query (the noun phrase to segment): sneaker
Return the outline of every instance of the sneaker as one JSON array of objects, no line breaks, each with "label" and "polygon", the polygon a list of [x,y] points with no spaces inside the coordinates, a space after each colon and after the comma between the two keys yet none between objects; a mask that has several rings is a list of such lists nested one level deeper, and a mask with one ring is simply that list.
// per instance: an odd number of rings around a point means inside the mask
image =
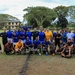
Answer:
[{"label": "sneaker", "polygon": [[41,56],[41,53],[38,54]]},{"label": "sneaker", "polygon": [[46,56],[48,56],[48,52],[46,52]]}]

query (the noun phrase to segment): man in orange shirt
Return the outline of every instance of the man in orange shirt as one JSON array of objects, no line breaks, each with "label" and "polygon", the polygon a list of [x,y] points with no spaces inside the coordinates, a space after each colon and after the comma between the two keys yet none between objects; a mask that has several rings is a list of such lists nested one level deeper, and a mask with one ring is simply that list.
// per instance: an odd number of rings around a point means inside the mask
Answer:
[{"label": "man in orange shirt", "polygon": [[21,53],[23,48],[23,42],[22,44],[21,39],[18,39],[20,40],[16,43],[15,48],[15,52],[17,52]]},{"label": "man in orange shirt", "polygon": [[48,28],[47,31],[45,33],[45,37],[47,41],[51,41],[53,35],[51,31],[50,32]]}]

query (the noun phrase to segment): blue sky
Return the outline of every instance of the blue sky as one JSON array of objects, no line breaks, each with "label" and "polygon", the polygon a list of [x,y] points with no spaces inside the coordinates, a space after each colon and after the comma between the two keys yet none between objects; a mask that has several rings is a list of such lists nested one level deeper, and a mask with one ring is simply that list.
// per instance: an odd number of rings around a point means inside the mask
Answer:
[{"label": "blue sky", "polygon": [[22,21],[23,19],[23,14],[27,13],[22,11],[24,10],[22,9],[24,9],[31,6],[43,6],[51,8],[58,7],[56,6],[62,5],[66,6],[75,5],[75,0],[0,0],[0,13],[7,14],[9,14],[16,17]]}]

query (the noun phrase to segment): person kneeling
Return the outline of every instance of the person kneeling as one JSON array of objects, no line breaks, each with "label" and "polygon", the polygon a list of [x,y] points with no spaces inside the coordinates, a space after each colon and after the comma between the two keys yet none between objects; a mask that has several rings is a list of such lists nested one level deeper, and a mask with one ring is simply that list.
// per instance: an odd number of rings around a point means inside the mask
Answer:
[{"label": "person kneeling", "polygon": [[70,58],[71,56],[71,51],[72,53],[71,49],[72,48],[68,46],[68,45],[67,43],[64,47],[63,51],[61,53],[62,58],[63,57]]},{"label": "person kneeling", "polygon": [[50,42],[45,39],[45,40],[42,44],[42,50],[44,54],[48,55],[48,47],[50,44]]},{"label": "person kneeling", "polygon": [[24,46],[24,54],[26,54],[26,49],[29,49],[29,54],[32,54],[33,52],[33,47],[32,40],[28,39],[30,38],[28,37],[27,36],[24,44],[25,48]]},{"label": "person kneeling", "polygon": [[36,38],[33,42],[34,50],[36,54],[39,53],[37,54],[41,55],[41,43],[38,39],[38,37],[36,37]]},{"label": "person kneeling", "polygon": [[16,53],[20,53],[20,55],[23,49],[23,42],[22,44],[21,39],[18,39],[20,40],[16,43],[15,47],[15,51]]},{"label": "person kneeling", "polygon": [[5,44],[4,48],[4,52],[7,54],[12,53],[14,52],[13,47],[13,45],[10,40]]}]

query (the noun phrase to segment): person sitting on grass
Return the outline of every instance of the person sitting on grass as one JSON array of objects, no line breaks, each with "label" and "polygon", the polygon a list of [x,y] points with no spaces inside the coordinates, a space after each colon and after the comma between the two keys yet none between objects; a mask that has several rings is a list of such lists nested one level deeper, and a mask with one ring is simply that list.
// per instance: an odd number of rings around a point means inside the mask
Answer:
[{"label": "person sitting on grass", "polygon": [[30,38],[28,37],[27,36],[24,44],[24,54],[26,54],[26,49],[29,49],[29,53],[32,54],[33,48],[32,50],[33,45],[32,44],[32,40],[28,39]]},{"label": "person sitting on grass", "polygon": [[62,42],[62,40],[60,40],[60,45],[59,49],[57,49],[56,48],[55,53],[59,53],[59,55],[62,51],[64,47],[65,43]]},{"label": "person sitting on grass", "polygon": [[5,44],[4,48],[4,52],[7,54],[12,53],[14,52],[13,47],[13,45],[10,40]]},{"label": "person sitting on grass", "polygon": [[44,54],[48,54],[48,47],[50,44],[50,42],[45,39],[45,40],[42,44],[42,50]]},{"label": "person sitting on grass", "polygon": [[56,46],[55,47],[55,42],[51,42],[50,47],[50,55],[51,53],[54,57],[55,54]]},{"label": "person sitting on grass", "polygon": [[38,39],[38,37],[36,37],[36,38],[33,42],[34,50],[36,54],[39,53],[37,54],[41,55],[41,43]]},{"label": "person sitting on grass", "polygon": [[21,43],[21,39],[19,39],[17,43],[15,45],[15,52],[21,54],[21,53],[23,50],[24,46],[22,42]]},{"label": "person sitting on grass", "polygon": [[68,39],[68,41],[65,45],[63,51],[61,53],[62,57],[70,58],[72,56],[72,52],[73,44],[71,41],[71,39]]}]

